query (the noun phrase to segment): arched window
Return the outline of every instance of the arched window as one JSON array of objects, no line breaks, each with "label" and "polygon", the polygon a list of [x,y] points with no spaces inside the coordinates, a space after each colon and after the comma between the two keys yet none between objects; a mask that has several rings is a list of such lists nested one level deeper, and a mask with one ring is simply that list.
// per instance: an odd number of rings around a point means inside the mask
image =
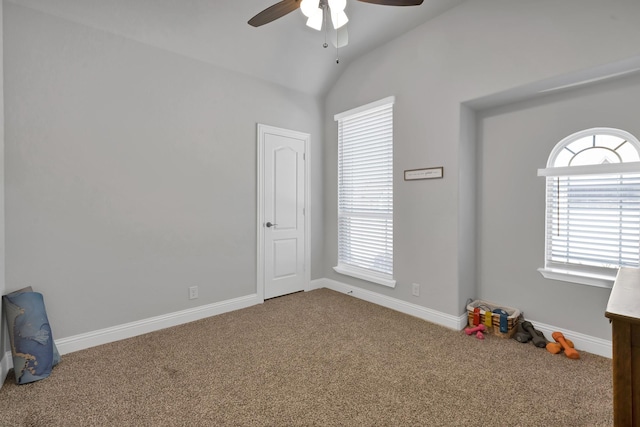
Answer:
[{"label": "arched window", "polygon": [[538,175],[546,177],[546,216],[545,267],[540,270],[544,277],[599,286],[611,286],[619,267],[640,267],[640,142],[628,132],[610,128],[594,128],[578,132],[567,137],[558,143],[550,154],[546,169],[540,169]]}]

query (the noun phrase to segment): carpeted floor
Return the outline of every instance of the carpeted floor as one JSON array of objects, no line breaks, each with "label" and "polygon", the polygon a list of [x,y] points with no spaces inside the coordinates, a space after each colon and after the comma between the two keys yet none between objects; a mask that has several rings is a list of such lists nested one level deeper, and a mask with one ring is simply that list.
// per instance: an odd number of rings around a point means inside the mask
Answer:
[{"label": "carpeted floor", "polygon": [[611,360],[581,352],[581,360],[571,360],[532,346],[490,336],[483,341],[337,292],[324,289],[267,300],[265,304],[67,355],[47,380],[17,387],[11,373],[0,391],[0,426],[382,426],[608,426],[613,425],[611,370]]}]

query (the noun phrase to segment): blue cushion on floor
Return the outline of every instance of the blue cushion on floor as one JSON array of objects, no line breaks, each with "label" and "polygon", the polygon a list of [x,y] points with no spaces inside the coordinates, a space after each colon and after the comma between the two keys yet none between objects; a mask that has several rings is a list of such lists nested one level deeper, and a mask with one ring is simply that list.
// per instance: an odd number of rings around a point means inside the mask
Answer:
[{"label": "blue cushion on floor", "polygon": [[50,375],[52,367],[60,361],[60,356],[54,343],[51,330],[47,316],[42,294],[30,291],[29,287],[3,296],[4,310],[8,325],[16,382],[21,385],[46,378]]}]

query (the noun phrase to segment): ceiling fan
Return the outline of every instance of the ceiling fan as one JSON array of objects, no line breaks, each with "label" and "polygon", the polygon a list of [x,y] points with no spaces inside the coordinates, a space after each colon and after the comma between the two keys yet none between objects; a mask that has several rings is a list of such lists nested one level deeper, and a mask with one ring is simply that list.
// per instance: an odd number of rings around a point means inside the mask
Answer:
[{"label": "ceiling fan", "polygon": [[[332,43],[337,47],[341,47],[347,44],[348,38],[345,25],[349,20],[344,10],[346,6],[346,0],[281,0],[281,1],[260,12],[248,21],[249,25],[256,27],[264,25],[282,17],[299,8],[307,18],[307,26],[320,31],[328,16],[330,16],[333,26],[336,31],[336,36]],[[373,4],[393,6],[415,6],[423,4],[423,0],[359,0],[359,1]],[[328,47],[325,41],[324,47]]]}]

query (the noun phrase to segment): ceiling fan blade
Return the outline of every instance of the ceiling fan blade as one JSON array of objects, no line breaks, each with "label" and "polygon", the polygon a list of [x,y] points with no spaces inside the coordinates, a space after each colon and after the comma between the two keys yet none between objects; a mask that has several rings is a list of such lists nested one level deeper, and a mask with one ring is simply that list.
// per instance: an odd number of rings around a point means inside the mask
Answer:
[{"label": "ceiling fan blade", "polygon": [[282,0],[259,13],[249,20],[248,24],[252,26],[257,27],[264,25],[284,16],[300,7],[300,0]]},{"label": "ceiling fan blade", "polygon": [[344,25],[337,30],[332,31],[332,38],[331,40],[334,47],[338,48],[342,48],[348,44],[348,36],[347,25]]},{"label": "ceiling fan blade", "polygon": [[415,6],[423,4],[423,0],[359,0],[359,1],[367,3],[382,5],[393,6]]}]

